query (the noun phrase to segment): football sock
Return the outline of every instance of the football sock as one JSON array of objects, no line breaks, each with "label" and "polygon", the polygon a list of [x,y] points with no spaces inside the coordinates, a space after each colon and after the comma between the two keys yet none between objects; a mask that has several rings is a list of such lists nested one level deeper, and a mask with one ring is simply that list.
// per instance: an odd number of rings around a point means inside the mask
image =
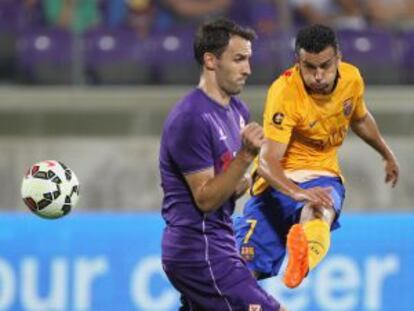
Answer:
[{"label": "football sock", "polygon": [[330,228],[329,224],[325,221],[318,219],[314,219],[303,224],[305,235],[308,241],[309,270],[311,270],[318,265],[320,261],[324,258],[328,251],[330,246]]}]

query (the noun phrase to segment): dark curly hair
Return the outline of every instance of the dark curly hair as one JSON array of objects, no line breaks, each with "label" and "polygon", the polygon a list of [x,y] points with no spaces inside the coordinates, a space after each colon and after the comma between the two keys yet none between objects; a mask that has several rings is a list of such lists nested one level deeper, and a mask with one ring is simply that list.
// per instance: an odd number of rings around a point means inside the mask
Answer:
[{"label": "dark curly hair", "polygon": [[304,28],[299,31],[296,38],[295,47],[295,51],[297,55],[302,48],[307,52],[312,53],[319,53],[325,49],[330,46],[334,48],[335,52],[337,52],[339,48],[338,40],[334,31],[329,27],[322,25],[316,24]]}]

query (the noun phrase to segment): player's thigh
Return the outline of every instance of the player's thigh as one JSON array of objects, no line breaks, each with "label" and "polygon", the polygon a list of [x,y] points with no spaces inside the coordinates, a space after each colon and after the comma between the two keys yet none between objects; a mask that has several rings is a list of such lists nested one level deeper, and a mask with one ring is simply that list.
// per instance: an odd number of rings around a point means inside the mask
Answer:
[{"label": "player's thigh", "polygon": [[265,292],[257,283],[246,266],[238,256],[233,258],[225,259],[198,266],[190,266],[174,263],[163,263],[164,269],[169,279],[174,286],[185,298],[183,306],[184,310],[186,305],[191,307],[196,310],[209,311],[223,310],[244,311],[252,309],[256,306],[260,306],[262,311],[279,311],[279,303],[272,297]]},{"label": "player's thigh", "polygon": [[241,255],[245,259],[250,270],[257,272],[262,276],[261,278],[277,275],[286,252],[284,238],[286,236],[288,228],[286,223],[282,217],[275,217],[267,215],[263,212],[267,209],[276,208],[276,206],[253,205],[255,200],[248,202],[243,216],[235,219],[234,224],[235,234],[237,246]]},{"label": "player's thigh", "polygon": [[179,311],[205,311],[203,308],[197,305],[189,299],[181,295],[180,300],[181,305],[178,310]]},{"label": "player's thigh", "polygon": [[170,282],[182,295],[181,306],[180,311],[195,310],[199,311],[220,310],[226,310],[226,301],[222,296],[214,281],[214,277],[211,273],[210,267],[205,263],[189,265],[173,262],[175,263],[163,261],[163,268]]},{"label": "player's thigh", "polygon": [[340,179],[338,178],[328,178],[324,177],[307,184],[308,185],[303,188],[307,188],[317,186],[322,187],[326,187],[330,189],[330,194],[334,204],[332,207],[313,206],[309,204],[305,204],[301,210],[300,219],[301,223],[314,219],[322,219],[326,221],[331,224],[334,224],[334,227],[338,227],[339,225],[337,221],[341,212],[343,203],[345,196],[345,189]]},{"label": "player's thigh", "polygon": [[334,208],[333,207],[317,206],[312,205],[308,203],[303,206],[300,217],[300,222],[302,223],[315,219],[320,219],[325,221],[330,224],[336,219],[336,212]]}]

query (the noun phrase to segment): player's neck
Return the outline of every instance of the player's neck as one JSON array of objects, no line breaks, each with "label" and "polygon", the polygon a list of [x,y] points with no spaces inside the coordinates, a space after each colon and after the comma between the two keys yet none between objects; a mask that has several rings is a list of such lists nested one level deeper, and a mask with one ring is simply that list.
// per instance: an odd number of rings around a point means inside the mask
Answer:
[{"label": "player's neck", "polygon": [[225,106],[229,105],[231,97],[226,93],[218,86],[217,81],[213,77],[207,76],[204,74],[200,76],[200,81],[198,85],[198,86],[207,96],[211,98],[219,104],[223,106]]}]

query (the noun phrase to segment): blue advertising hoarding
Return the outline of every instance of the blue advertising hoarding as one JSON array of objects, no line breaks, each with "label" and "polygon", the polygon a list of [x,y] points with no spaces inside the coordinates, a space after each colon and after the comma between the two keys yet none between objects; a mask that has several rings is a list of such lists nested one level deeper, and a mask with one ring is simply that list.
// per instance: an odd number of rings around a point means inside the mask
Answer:
[{"label": "blue advertising hoarding", "polygon": [[[107,213],[76,215],[53,221],[41,219],[27,213],[23,214],[0,214],[0,310],[15,311],[87,311],[126,311],[130,310],[161,311],[178,310],[178,294],[169,284],[162,270],[160,260],[160,241],[163,225],[162,219],[156,214],[125,214]],[[391,310],[412,311],[414,268],[414,214],[360,214],[343,216],[341,229],[333,233],[332,248],[322,264],[310,274],[306,281],[297,289],[291,290],[284,287],[279,278],[273,278],[261,283],[271,294],[282,300],[291,311],[342,311],[387,311]]]}]

